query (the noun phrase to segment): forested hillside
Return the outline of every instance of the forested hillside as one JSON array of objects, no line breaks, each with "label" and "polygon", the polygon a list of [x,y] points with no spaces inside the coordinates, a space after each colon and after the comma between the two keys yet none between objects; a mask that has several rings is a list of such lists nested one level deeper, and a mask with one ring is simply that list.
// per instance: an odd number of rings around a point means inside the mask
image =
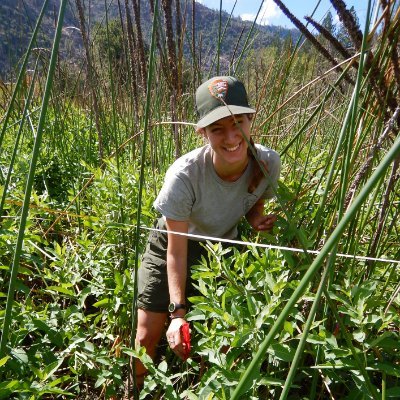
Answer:
[{"label": "forested hillside", "polygon": [[[14,69],[26,49],[43,3],[41,0],[2,0],[0,4],[0,55],[0,77],[5,79],[8,73]],[[219,33],[219,11],[212,10],[196,2],[195,13],[195,27],[197,40],[205,57],[215,48]],[[68,3],[64,22],[63,39],[60,45],[61,54],[70,59],[78,59],[82,52],[82,43],[79,30],[79,20],[75,0]],[[229,22],[222,41],[221,53],[228,59],[236,48],[241,49],[252,26],[251,22],[233,18]],[[251,37],[252,48],[259,48],[284,41],[288,36],[298,37],[298,31],[272,26],[256,26]],[[48,48],[54,35],[59,0],[50,0],[48,6],[51,12],[46,12],[37,44],[37,47]],[[88,17],[87,23],[91,25],[97,24],[104,25],[105,17],[105,6],[103,1],[97,0],[90,2],[90,12],[86,9]],[[152,15],[148,1],[140,0],[140,18],[145,42],[149,43]],[[192,6],[184,6],[190,2],[181,1],[181,22],[186,25],[185,36],[190,38],[192,33]],[[111,20],[116,19],[125,19],[125,8],[122,1],[115,1],[110,4],[107,17]],[[224,11],[221,16],[223,27],[228,23],[230,15]],[[189,40],[184,40],[184,51],[187,55],[190,51]],[[95,33],[91,39],[96,40]],[[84,7],[87,2],[81,1]],[[174,18],[177,10],[173,10]],[[122,5],[120,10],[118,4]]]}]

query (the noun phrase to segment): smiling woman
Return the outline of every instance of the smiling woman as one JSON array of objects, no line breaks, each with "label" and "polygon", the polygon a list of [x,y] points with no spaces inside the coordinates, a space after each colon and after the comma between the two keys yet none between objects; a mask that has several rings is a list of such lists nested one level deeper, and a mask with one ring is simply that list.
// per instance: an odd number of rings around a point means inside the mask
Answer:
[{"label": "smiling woman", "polygon": [[247,144],[250,139],[250,123],[251,117],[246,114],[242,115],[240,114],[237,116],[229,116],[217,121],[209,126],[199,130],[208,140],[213,151],[212,158],[215,171],[223,180],[230,181],[236,181],[244,172],[247,167],[249,161],[247,156],[248,146]]},{"label": "smiling woman", "polygon": [[[197,132],[205,137],[209,144],[192,151],[175,161],[167,172],[163,186],[153,206],[161,215],[155,226],[159,228],[168,230],[168,234],[157,232],[151,233],[139,270],[138,297],[138,324],[136,342],[146,348],[148,354],[153,357],[169,314],[170,324],[166,334],[171,349],[182,359],[187,359],[188,348],[181,336],[181,327],[186,324],[185,317],[188,307],[187,299],[193,292],[190,277],[190,267],[198,262],[205,249],[198,240],[188,240],[187,233],[227,239],[236,239],[238,234],[237,225],[244,215],[252,227],[259,232],[271,230],[276,220],[276,215],[264,215],[264,200],[273,197],[280,171],[280,158],[276,152],[263,146],[255,145],[251,139],[251,118],[256,111],[249,106],[244,85],[234,77],[223,76],[213,78],[201,84],[196,93],[196,105],[199,116]],[[135,369],[138,386],[142,384],[146,371],[141,362],[137,360]],[[261,172],[260,163],[265,168],[266,176]]]}]

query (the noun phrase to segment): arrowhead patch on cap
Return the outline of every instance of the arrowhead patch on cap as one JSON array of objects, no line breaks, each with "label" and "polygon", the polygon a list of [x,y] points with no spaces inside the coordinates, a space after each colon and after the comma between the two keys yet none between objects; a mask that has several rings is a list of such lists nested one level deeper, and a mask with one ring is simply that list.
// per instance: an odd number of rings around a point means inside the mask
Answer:
[{"label": "arrowhead patch on cap", "polygon": [[209,84],[208,88],[211,95],[216,98],[220,100],[222,100],[226,97],[228,89],[228,81],[224,79],[215,79]]}]

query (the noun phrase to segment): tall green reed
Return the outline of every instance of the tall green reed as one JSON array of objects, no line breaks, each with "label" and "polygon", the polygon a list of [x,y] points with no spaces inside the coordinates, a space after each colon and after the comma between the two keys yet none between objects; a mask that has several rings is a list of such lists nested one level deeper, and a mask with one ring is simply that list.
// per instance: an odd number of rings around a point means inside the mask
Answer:
[{"label": "tall green reed", "polygon": [[[155,45],[157,24],[158,8],[158,0],[154,0],[154,11],[152,33],[150,49],[147,82],[146,101],[144,121],[144,134],[142,144],[142,154],[140,168],[140,177],[138,195],[137,215],[135,239],[135,257],[134,288],[132,307],[132,319],[131,346],[134,347],[137,327],[137,300],[138,288],[137,284],[139,260],[139,248],[141,229],[141,222],[142,200],[145,175],[146,153],[150,115],[151,103],[151,93],[153,78],[155,51]],[[131,364],[133,379],[133,383],[136,387],[135,363]],[[135,397],[137,395],[135,391]]]},{"label": "tall green reed", "polygon": [[20,121],[17,134],[15,140],[14,149],[11,156],[8,170],[6,178],[3,187],[3,191],[0,204],[0,219],[3,214],[4,207],[12,174],[13,174],[13,170],[16,159],[18,148],[23,130],[24,125],[26,121],[27,115],[30,108],[32,98],[36,82],[37,75],[38,71],[38,64],[39,58],[38,56],[35,66],[34,71],[28,93]]},{"label": "tall green reed", "polygon": [[45,0],[42,7],[35,25],[30,42],[29,43],[21,66],[15,86],[9,103],[7,111],[4,117],[3,124],[0,134],[0,149],[2,146],[5,133],[8,127],[8,123],[11,113],[14,109],[14,104],[16,97],[19,92],[21,84],[26,72],[26,68],[34,45],[35,45],[38,32],[47,6],[48,0]]},{"label": "tall green reed", "polygon": [[1,359],[5,355],[9,332],[12,321],[12,310],[16,279],[18,272],[26,226],[35,171],[40,149],[46,119],[46,115],[52,87],[62,29],[67,0],[61,0],[56,29],[53,44],[47,78],[35,140],[34,146],[32,152],[29,172],[27,177],[23,207],[21,212],[20,223],[17,240],[15,248],[14,257],[12,265],[4,318],[2,335],[0,343],[0,355]]},{"label": "tall green reed", "polygon": [[[252,378],[258,371],[259,365],[267,349],[275,335],[279,330],[287,317],[291,309],[300,298],[307,286],[311,281],[324,260],[335,247],[341,236],[352,219],[369,195],[371,191],[384,175],[387,169],[396,157],[400,147],[400,138],[399,136],[362,189],[342,218],[307,271],[272,328],[265,339],[261,344],[258,351],[251,362],[232,395],[233,400],[238,399],[245,391],[247,386],[251,384]],[[369,385],[372,397],[376,398],[375,389]],[[365,373],[365,369],[361,368],[360,372]],[[369,379],[365,380],[369,384]]]}]

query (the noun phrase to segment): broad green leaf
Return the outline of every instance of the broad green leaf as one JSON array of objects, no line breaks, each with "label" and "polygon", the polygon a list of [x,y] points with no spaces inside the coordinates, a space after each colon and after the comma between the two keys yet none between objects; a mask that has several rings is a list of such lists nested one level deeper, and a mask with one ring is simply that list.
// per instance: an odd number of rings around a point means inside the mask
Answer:
[{"label": "broad green leaf", "polygon": [[309,334],[307,337],[306,341],[309,343],[314,344],[322,344],[326,343],[326,340],[322,337],[318,335],[313,334]]},{"label": "broad green leaf", "polygon": [[32,321],[35,327],[44,332],[47,334],[52,343],[60,347],[63,345],[63,339],[62,335],[53,328],[49,327],[44,321],[36,319]]},{"label": "broad green leaf", "polygon": [[295,350],[291,348],[287,345],[285,345],[278,343],[274,343],[276,344],[272,344],[268,350],[268,353],[279,359],[284,361],[289,362],[293,361]]},{"label": "broad green leaf", "polygon": [[400,378],[400,367],[394,364],[385,362],[379,362],[375,364],[374,363],[373,367],[382,372],[384,372],[389,375],[394,376],[398,378]]},{"label": "broad green leaf", "polygon": [[122,274],[118,271],[117,270],[114,274],[114,277],[116,285],[116,293],[123,289],[123,283]]},{"label": "broad green leaf", "polygon": [[18,386],[19,382],[18,380],[11,380],[13,381],[8,381],[0,382],[0,390],[10,390]]},{"label": "broad green leaf", "polygon": [[257,314],[256,308],[253,297],[247,292],[246,293],[246,298],[247,302],[248,310],[251,316],[253,316]]},{"label": "broad green leaf", "polygon": [[393,387],[388,389],[386,392],[386,396],[389,398],[399,399],[400,397],[400,386],[396,386],[398,387]]},{"label": "broad green leaf", "polygon": [[44,290],[47,291],[53,291],[65,294],[72,297],[75,297],[75,293],[72,291],[63,286],[49,286]]},{"label": "broad green leaf", "polygon": [[353,332],[353,335],[354,339],[361,343],[363,343],[366,337],[366,336],[365,332],[361,331],[357,331]]},{"label": "broad green leaf", "polygon": [[193,392],[189,390],[186,390],[180,394],[180,398],[182,399],[195,400],[199,400],[199,399]]},{"label": "broad green leaf", "polygon": [[0,367],[4,365],[8,360],[9,358],[10,360],[10,356],[6,356],[1,359],[0,360]]},{"label": "broad green leaf", "polygon": [[100,307],[105,306],[111,303],[111,299],[109,298],[105,298],[93,304],[94,307]]},{"label": "broad green leaf", "polygon": [[53,375],[58,369],[63,362],[64,360],[63,356],[62,358],[61,358],[45,367],[44,372],[43,381],[44,381],[52,377]]},{"label": "broad green leaf", "polygon": [[292,337],[293,335],[294,330],[292,324],[292,323],[288,322],[290,321],[285,321],[284,324],[284,330],[290,334]]},{"label": "broad green leaf", "polygon": [[20,348],[15,348],[11,350],[11,353],[14,358],[18,360],[22,363],[24,364],[28,364],[28,358],[27,354],[24,349]]}]

